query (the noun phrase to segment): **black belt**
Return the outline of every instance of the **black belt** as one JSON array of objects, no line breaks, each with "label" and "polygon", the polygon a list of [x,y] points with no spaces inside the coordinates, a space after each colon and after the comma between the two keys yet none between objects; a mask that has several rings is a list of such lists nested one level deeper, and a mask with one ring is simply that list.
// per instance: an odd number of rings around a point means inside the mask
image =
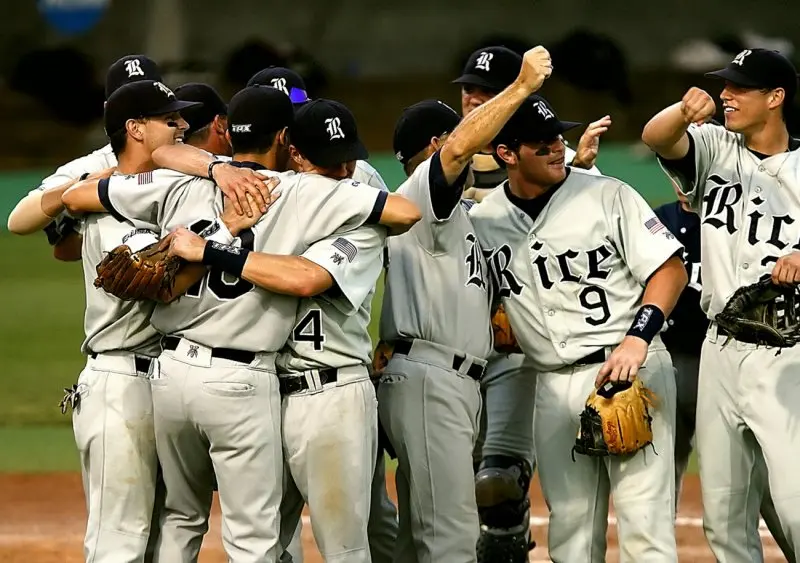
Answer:
[{"label": "black belt", "polygon": [[[398,354],[408,355],[411,350],[413,341],[403,340],[399,340],[394,342],[393,353]],[[481,380],[485,371],[485,367],[477,364],[473,363],[465,374],[477,381]],[[451,367],[454,371],[458,371],[462,365],[466,360],[466,356],[459,354],[454,354]]]},{"label": "black belt", "polygon": [[[211,348],[211,357],[230,360],[246,364],[252,363],[256,356],[255,352],[250,352],[236,349],[224,348]],[[176,350],[181,339],[180,337],[166,336],[162,338],[162,349],[172,351]]]},{"label": "black belt", "polygon": [[[308,390],[310,389],[306,376],[302,375],[292,375],[288,376],[283,376],[279,377],[279,386],[281,395],[288,395]],[[336,382],[338,378],[338,370],[334,368],[327,368],[318,371],[320,383],[322,385]]]},{"label": "black belt", "polygon": [[581,366],[599,363],[604,363],[606,360],[605,351],[604,347],[576,361],[573,365],[577,365]]},{"label": "black belt", "polygon": [[[145,374],[149,373],[151,365],[151,358],[134,355],[134,359],[135,367],[136,371]],[[99,354],[93,352],[88,355],[93,359],[96,359]]]}]

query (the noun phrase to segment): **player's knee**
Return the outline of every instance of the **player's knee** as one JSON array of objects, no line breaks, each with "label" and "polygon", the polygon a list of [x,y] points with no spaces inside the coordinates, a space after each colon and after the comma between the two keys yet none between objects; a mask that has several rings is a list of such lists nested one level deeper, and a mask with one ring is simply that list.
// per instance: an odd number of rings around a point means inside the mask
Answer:
[{"label": "player's knee", "polygon": [[487,456],[481,463],[475,477],[476,497],[481,523],[487,526],[495,528],[513,528],[527,523],[528,511],[530,505],[528,493],[532,472],[531,465],[525,460],[509,456]]}]

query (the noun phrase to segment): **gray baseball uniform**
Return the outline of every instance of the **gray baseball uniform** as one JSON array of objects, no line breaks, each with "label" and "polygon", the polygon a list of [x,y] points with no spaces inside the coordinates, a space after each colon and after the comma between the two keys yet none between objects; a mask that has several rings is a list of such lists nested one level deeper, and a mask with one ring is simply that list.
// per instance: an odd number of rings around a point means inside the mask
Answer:
[{"label": "gray baseball uniform", "polygon": [[444,196],[452,200],[447,216],[436,216],[436,194],[464,187],[462,178],[453,186],[445,186],[438,152],[416,169],[397,192],[415,202],[422,211],[422,219],[404,235],[388,238],[389,261],[380,326],[381,339],[394,345],[394,353],[382,375],[378,389],[380,418],[398,458],[397,480],[399,523],[396,560],[440,563],[474,561],[479,529],[472,468],[472,453],[479,424],[480,402],[479,381],[492,345],[489,311],[489,296],[486,263],[464,206],[449,194]]},{"label": "gray baseball uniform", "polygon": [[778,257],[792,251],[800,237],[800,227],[793,215],[800,215],[800,152],[796,141],[790,151],[767,157],[748,151],[742,136],[713,123],[689,128],[690,152],[682,161],[663,161],[662,166],[688,197],[701,216],[701,266],[703,274],[701,306],[712,322],[701,352],[697,405],[697,425],[696,442],[700,466],[706,536],[717,559],[729,561],[754,561],[763,558],[757,530],[758,511],[764,487],[758,469],[762,455],[767,466],[769,487],[784,533],[796,553],[800,547],[800,507],[795,500],[800,488],[789,476],[800,461],[800,435],[795,424],[800,395],[800,387],[788,384],[789,373],[796,371],[800,358],[800,348],[784,349],[780,355],[769,349],[734,341],[730,342],[713,321],[737,288],[756,282],[760,277],[771,272]]},{"label": "gray baseball uniform", "polygon": [[85,560],[98,562],[141,561],[145,559],[153,512],[158,466],[155,446],[151,390],[148,379],[151,360],[159,354],[158,334],[149,323],[153,303],[122,301],[94,287],[95,268],[107,252],[123,242],[136,249],[158,239],[152,231],[138,229],[109,215],[89,215],[84,219],[82,252],[86,300],[84,323],[85,339],[80,350],[88,357],[86,366],[78,378],[77,391],[81,399],[73,414],[73,426],[80,457],[88,515],[84,546]]},{"label": "gray baseball uniform", "polygon": [[299,522],[304,502],[308,502],[316,543],[326,562],[344,558],[353,562],[370,562],[367,534],[372,480],[375,472],[378,433],[375,391],[367,369],[373,345],[368,332],[371,303],[375,285],[381,271],[385,229],[381,227],[364,227],[342,235],[335,235],[312,245],[302,256],[327,269],[336,284],[327,294],[299,301],[297,322],[277,363],[281,381],[283,421],[283,444],[288,472],[287,487],[282,504],[282,544],[287,547]]},{"label": "gray baseball uniform", "polygon": [[[167,487],[166,514],[158,555],[162,561],[195,560],[207,525],[214,474],[218,485],[223,511],[223,541],[229,557],[234,561],[271,562],[278,561],[279,506],[282,493],[283,460],[280,436],[280,398],[275,370],[276,352],[285,344],[294,326],[298,299],[274,294],[211,269],[199,284],[174,303],[157,307],[151,322],[166,335],[159,370],[152,381],[157,445]],[[378,190],[344,181],[337,182],[314,174],[280,173],[282,196],[253,228],[242,231],[236,242],[255,251],[282,254],[298,253],[338,230],[347,231],[379,217],[385,199]],[[100,192],[108,210],[135,221],[156,221],[165,233],[180,225],[202,230],[221,210],[221,195],[210,181],[192,177],[176,182],[176,173],[159,171],[126,179],[146,191],[132,198],[123,181],[109,181]]]},{"label": "gray baseball uniform", "polygon": [[609,492],[613,495],[617,517],[622,561],[677,561],[674,528],[674,479],[673,446],[675,407],[675,389],[670,358],[659,338],[654,339],[638,377],[660,397],[660,406],[653,413],[654,446],[660,455],[648,455],[644,450],[623,461],[577,456],[573,462],[571,452],[579,422],[578,416],[594,386],[597,372],[609,353],[622,341],[641,303],[644,285],[651,274],[682,247],[634,190],[618,180],[572,169],[563,183],[550,189],[542,199],[521,200],[510,194],[506,185],[488,196],[470,212],[512,327],[527,360],[538,372],[534,420],[534,438],[542,490],[551,512],[548,545],[551,559],[556,562],[605,561],[606,523]]}]

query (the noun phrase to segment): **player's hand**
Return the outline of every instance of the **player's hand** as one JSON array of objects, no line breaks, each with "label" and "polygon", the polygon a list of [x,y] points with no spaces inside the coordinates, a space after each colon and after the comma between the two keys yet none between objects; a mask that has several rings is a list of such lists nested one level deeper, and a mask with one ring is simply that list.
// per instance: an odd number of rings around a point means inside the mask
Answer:
[{"label": "player's hand", "polygon": [[[223,213],[221,217],[226,226],[233,236],[238,236],[241,231],[255,225],[261,218],[264,214],[261,210],[255,203],[251,195],[248,192],[245,196],[246,200],[255,211],[252,215],[241,214],[237,211],[233,201],[229,197],[224,197],[224,202]],[[266,184],[268,189],[267,204],[267,210],[281,196],[278,187],[280,180],[276,177],[267,179]]]},{"label": "player's hand", "polygon": [[612,353],[600,369],[596,378],[595,385],[597,389],[607,380],[618,382],[633,381],[637,375],[639,369],[646,359],[648,351],[648,345],[646,341],[638,337],[628,335]]},{"label": "player's hand", "polygon": [[771,277],[774,284],[789,286],[793,286],[800,282],[800,252],[793,252],[779,258],[776,263],[772,271]]},{"label": "player's hand", "polygon": [[164,249],[168,244],[170,256],[177,256],[189,262],[202,262],[203,256],[205,250],[206,240],[186,228],[181,227],[177,229],[164,238],[159,245],[159,250]]},{"label": "player's hand", "polygon": [[610,116],[607,115],[602,118],[589,124],[579,141],[576,151],[576,153],[571,166],[588,170],[594,167],[599,151],[599,144],[601,135],[605,133],[609,128],[612,122]]},{"label": "player's hand", "polygon": [[682,98],[680,107],[685,123],[689,124],[693,123],[699,125],[709,122],[714,116],[716,112],[716,107],[713,99],[708,93],[701,89],[696,87],[691,87]]},{"label": "player's hand", "polygon": [[105,179],[109,178],[117,169],[117,167],[111,167],[96,172],[91,174],[87,176],[86,181]]},{"label": "player's hand", "polygon": [[[223,163],[212,167],[212,179],[218,186],[224,195],[231,200],[237,213],[252,217],[260,209],[262,214],[267,211],[269,198],[269,190],[267,186],[265,177],[248,168],[238,168],[227,163]],[[247,193],[251,196],[251,201],[246,197]],[[249,202],[253,201],[254,205]]]},{"label": "player's hand", "polygon": [[546,79],[549,78],[553,70],[552,62],[550,54],[543,46],[539,45],[529,50],[524,54],[522,66],[519,76],[519,80],[529,88],[532,93],[538,91]]}]

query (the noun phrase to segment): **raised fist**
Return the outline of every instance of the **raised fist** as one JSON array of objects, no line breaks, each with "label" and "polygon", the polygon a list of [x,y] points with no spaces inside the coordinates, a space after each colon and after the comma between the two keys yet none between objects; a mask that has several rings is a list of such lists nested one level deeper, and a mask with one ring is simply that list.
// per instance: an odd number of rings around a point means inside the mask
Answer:
[{"label": "raised fist", "polygon": [[523,57],[522,67],[519,76],[522,82],[531,89],[531,93],[538,91],[544,82],[551,74],[553,69],[551,57],[548,51],[542,46],[536,46],[525,53]]},{"label": "raised fist", "polygon": [[681,110],[684,120],[688,124],[701,124],[709,122],[716,113],[716,107],[712,97],[705,91],[696,87],[691,87],[683,97],[681,103]]}]

